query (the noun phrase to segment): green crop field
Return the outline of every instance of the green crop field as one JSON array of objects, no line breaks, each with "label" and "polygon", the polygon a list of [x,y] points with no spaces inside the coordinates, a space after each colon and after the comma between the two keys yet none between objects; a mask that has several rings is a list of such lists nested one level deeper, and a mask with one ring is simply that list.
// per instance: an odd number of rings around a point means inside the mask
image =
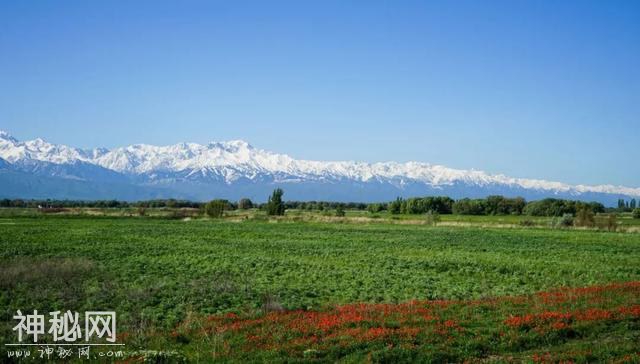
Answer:
[{"label": "green crop field", "polygon": [[[640,281],[640,234],[533,228],[493,228],[466,226],[429,226],[406,224],[236,220],[230,221],[121,217],[10,217],[0,218],[0,300],[3,342],[13,341],[12,318],[16,311],[93,310],[115,310],[118,315],[118,330],[129,351],[158,350],[191,360],[215,361],[259,360],[376,361],[459,361],[465,358],[501,361],[533,360],[547,354],[587,361],[637,358],[640,347],[640,317],[632,311],[587,325],[577,318],[548,323],[559,330],[536,331],[536,324],[510,325],[507,320],[513,315],[539,312],[543,304],[532,299],[534,293],[567,287],[605,286]],[[355,303],[379,304],[401,316],[388,315],[378,329],[376,319],[359,313],[361,320],[339,322],[343,330],[380,330],[343,333],[338,338],[333,326],[322,326],[312,334],[283,329],[292,319],[290,312],[326,314]],[[597,301],[599,310],[613,310],[640,304],[637,286],[633,285]],[[433,315],[422,314],[419,318],[395,310],[416,299]],[[592,301],[577,299],[569,306],[553,306],[562,312],[589,308]],[[432,340],[429,318],[436,316],[433,330],[450,330],[450,340]],[[280,331],[279,340],[258,341],[266,330]],[[272,317],[274,325],[265,327],[244,322]],[[217,321],[235,328],[221,331],[209,326]],[[604,350],[590,352],[594,343],[606,343]],[[435,302],[452,302],[435,310]],[[406,320],[406,337],[400,333]],[[522,302],[505,297],[524,297]],[[252,338],[259,343],[247,348]],[[304,327],[315,327],[313,319]],[[290,342],[300,338],[299,346]]]}]

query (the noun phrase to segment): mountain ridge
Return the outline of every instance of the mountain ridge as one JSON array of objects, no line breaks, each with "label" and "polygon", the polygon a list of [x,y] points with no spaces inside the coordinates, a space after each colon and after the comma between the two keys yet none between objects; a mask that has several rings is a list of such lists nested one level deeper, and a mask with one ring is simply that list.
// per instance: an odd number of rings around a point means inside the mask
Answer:
[{"label": "mountain ridge", "polygon": [[[610,185],[574,185],[540,179],[513,178],[500,174],[491,174],[478,170],[465,170],[419,162],[381,162],[373,163],[350,161],[316,161],[295,159],[287,155],[259,149],[244,141],[211,142],[205,145],[194,143],[181,143],[165,146],[138,144],[110,149],[103,148],[85,149],[49,143],[40,138],[27,141],[20,141],[0,129],[0,169],[11,170],[47,178],[84,181],[88,190],[95,184],[96,198],[119,197],[118,190],[111,191],[105,183],[134,186],[138,189],[147,188],[152,196],[163,197],[189,198],[199,200],[214,197],[237,198],[241,192],[260,200],[265,199],[262,195],[275,186],[287,186],[295,199],[312,199],[335,200],[353,195],[355,201],[375,201],[413,194],[448,194],[455,198],[466,197],[482,197],[487,194],[521,195],[528,198],[557,197],[581,199],[590,198],[610,205],[619,197],[640,197],[640,188]],[[47,191],[30,191],[26,185],[20,192],[24,199]],[[74,192],[60,193],[59,188],[53,197],[74,198]],[[92,196],[87,190],[81,196]],[[344,197],[345,191],[352,191],[356,194],[349,193]],[[47,188],[44,181],[39,188]]]}]

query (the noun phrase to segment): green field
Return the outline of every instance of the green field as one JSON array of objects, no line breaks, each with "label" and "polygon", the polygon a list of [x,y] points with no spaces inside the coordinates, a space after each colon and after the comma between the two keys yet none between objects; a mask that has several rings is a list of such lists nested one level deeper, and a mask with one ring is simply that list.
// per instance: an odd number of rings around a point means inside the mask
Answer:
[{"label": "green field", "polygon": [[[12,316],[18,308],[25,311],[71,310],[75,311],[114,310],[118,313],[118,332],[128,332],[128,349],[177,350],[192,359],[206,349],[195,348],[193,339],[184,342],[173,340],[167,333],[193,317],[233,312],[246,317],[258,317],[268,311],[294,310],[325,311],[336,305],[360,302],[393,304],[416,300],[481,300],[501,296],[526,295],[559,287],[576,287],[640,280],[640,234],[532,228],[493,228],[466,226],[431,226],[384,223],[336,223],[293,221],[230,220],[92,217],[14,217],[0,218],[0,300],[3,342],[13,341]],[[471,351],[476,356],[499,355],[483,350]],[[625,350],[640,350],[626,342]],[[345,354],[333,353],[332,360]]]}]

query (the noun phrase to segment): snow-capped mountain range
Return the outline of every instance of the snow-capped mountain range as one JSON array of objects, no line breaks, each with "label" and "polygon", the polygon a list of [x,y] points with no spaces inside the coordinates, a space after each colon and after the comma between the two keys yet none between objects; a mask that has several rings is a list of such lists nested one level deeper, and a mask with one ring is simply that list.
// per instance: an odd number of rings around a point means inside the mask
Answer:
[{"label": "snow-capped mountain range", "polygon": [[247,197],[263,202],[274,187],[283,187],[286,199],[299,200],[383,201],[401,196],[447,195],[454,198],[469,197],[481,197],[492,194],[530,198],[557,197],[599,201],[611,206],[618,198],[640,197],[640,188],[606,185],[592,186],[567,184],[542,180],[515,178],[472,170],[460,170],[419,162],[397,163],[365,163],[348,161],[332,162],[297,160],[285,155],[258,149],[243,141],[213,142],[206,145],[183,143],[167,146],[157,146],[138,144],[109,150],[102,148],[87,150],[49,143],[41,139],[21,141],[0,130],[0,197],[21,198],[116,199],[133,200],[155,198],[176,198],[203,200],[219,197],[233,199]]}]

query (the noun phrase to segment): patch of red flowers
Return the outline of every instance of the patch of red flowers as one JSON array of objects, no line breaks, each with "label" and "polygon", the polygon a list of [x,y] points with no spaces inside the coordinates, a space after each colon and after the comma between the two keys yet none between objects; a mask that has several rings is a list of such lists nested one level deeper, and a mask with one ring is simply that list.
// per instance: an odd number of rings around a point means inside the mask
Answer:
[{"label": "patch of red flowers", "polygon": [[[316,311],[297,310],[272,312],[262,315],[238,315],[233,313],[211,316],[195,325],[179,325],[173,333],[186,336],[218,334],[225,346],[225,352],[283,351],[287,356],[300,357],[307,350],[327,351],[333,348],[341,348],[388,347],[417,348],[421,347],[446,348],[458,345],[464,347],[480,333],[474,328],[482,328],[485,332],[493,330],[493,335],[504,342],[516,342],[530,332],[545,333],[549,332],[564,333],[597,322],[611,322],[640,318],[640,281],[579,288],[563,288],[547,292],[542,292],[529,296],[505,297],[466,301],[413,301],[397,304],[376,304],[358,303],[336,306],[328,310]],[[547,354],[540,354],[532,359],[542,363],[550,359]]]}]

